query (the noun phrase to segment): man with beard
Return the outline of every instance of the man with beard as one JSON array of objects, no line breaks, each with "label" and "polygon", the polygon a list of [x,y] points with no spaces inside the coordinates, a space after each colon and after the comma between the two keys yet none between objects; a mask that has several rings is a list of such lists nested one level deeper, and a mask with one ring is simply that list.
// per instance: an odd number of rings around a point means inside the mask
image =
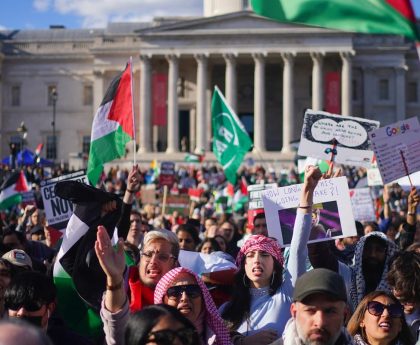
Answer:
[{"label": "man with beard", "polygon": [[287,324],[282,338],[274,343],[277,345],[349,345],[353,344],[351,337],[347,332],[344,326],[348,310],[346,303],[347,299],[346,287],[342,278],[340,275],[327,269],[319,268],[307,272],[297,279],[293,296],[293,302],[290,309],[292,317]]},{"label": "man with beard", "polygon": [[154,302],[154,290],[161,277],[174,268],[178,266],[179,244],[177,236],[168,230],[150,231],[144,237],[139,266],[131,266],[128,271],[128,297],[125,288],[124,272],[126,268],[122,238],[119,241],[115,252],[105,227],[99,226],[95,246],[95,251],[101,266],[106,275],[107,280],[106,291],[103,299],[100,313],[103,322],[107,345],[124,344],[124,328],[130,312],[138,311]]}]

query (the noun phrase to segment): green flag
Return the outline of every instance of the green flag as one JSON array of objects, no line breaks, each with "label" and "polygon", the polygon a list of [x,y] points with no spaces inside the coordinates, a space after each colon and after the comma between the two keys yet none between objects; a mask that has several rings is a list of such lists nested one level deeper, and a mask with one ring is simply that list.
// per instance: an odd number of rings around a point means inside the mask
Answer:
[{"label": "green flag", "polygon": [[355,32],[374,34],[392,34],[401,35],[415,41],[419,41],[420,37],[416,27],[416,21],[413,9],[409,0],[401,0],[397,1],[391,0],[252,0],[252,7],[257,14],[264,16],[283,22],[291,22],[334,29]]},{"label": "green flag", "polygon": [[252,142],[242,123],[234,112],[227,103],[223,95],[216,85],[213,96],[211,108],[212,114],[213,140],[213,151],[218,161],[223,167],[227,180],[235,185],[237,177],[236,173],[243,160],[244,156],[252,146]]}]

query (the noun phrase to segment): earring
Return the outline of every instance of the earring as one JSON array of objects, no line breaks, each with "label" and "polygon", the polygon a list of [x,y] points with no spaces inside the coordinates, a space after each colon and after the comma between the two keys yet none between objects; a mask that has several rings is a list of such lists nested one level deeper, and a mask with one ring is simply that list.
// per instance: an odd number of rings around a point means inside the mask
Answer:
[{"label": "earring", "polygon": [[275,272],[273,272],[271,282],[271,286],[273,286],[274,282]]},{"label": "earring", "polygon": [[249,287],[246,282],[246,273],[244,273],[243,276],[243,283],[245,287]]}]

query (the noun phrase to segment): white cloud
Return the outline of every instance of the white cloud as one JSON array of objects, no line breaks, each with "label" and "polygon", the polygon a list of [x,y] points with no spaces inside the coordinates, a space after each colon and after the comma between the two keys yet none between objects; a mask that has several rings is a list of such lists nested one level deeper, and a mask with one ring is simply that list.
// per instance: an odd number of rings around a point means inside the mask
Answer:
[{"label": "white cloud", "polygon": [[7,30],[8,28],[7,27],[0,24],[0,30]]},{"label": "white cloud", "polygon": [[46,11],[50,8],[51,2],[51,0],[34,0],[33,3],[33,7],[37,10],[41,12],[45,12]]},{"label": "white cloud", "polygon": [[[105,27],[108,22],[127,21],[149,21],[156,16],[197,16],[202,15],[202,0],[102,0],[74,0],[70,1],[66,0],[54,0],[53,9],[62,15],[70,14],[82,17],[82,27]],[[47,1],[49,0],[34,0],[38,2]]]}]

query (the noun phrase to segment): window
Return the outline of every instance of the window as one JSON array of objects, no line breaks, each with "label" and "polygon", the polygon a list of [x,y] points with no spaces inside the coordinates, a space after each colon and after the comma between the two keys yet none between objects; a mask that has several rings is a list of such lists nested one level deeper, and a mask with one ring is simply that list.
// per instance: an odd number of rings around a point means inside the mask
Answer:
[{"label": "window", "polygon": [[379,100],[384,101],[388,100],[390,99],[389,88],[389,80],[387,79],[380,79],[379,82]]},{"label": "window", "polygon": [[13,85],[11,89],[11,105],[14,106],[20,106],[20,99],[21,87],[18,85]]},{"label": "window", "polygon": [[93,104],[93,89],[92,85],[84,85],[83,90],[83,105],[88,106]]},{"label": "window", "polygon": [[49,135],[48,137],[47,135],[46,154],[46,158],[49,159],[56,159],[57,157],[56,136],[55,138],[53,135]]},{"label": "window", "polygon": [[409,82],[407,86],[407,91],[406,95],[407,99],[407,102],[417,103],[419,99],[418,96],[418,83],[415,81],[411,81],[413,82]]},{"label": "window", "polygon": [[90,150],[90,136],[83,136],[82,140],[82,153],[85,154],[89,154]]},{"label": "window", "polygon": [[57,91],[56,85],[49,85],[47,89],[48,95],[48,106],[52,106],[57,100]]}]

